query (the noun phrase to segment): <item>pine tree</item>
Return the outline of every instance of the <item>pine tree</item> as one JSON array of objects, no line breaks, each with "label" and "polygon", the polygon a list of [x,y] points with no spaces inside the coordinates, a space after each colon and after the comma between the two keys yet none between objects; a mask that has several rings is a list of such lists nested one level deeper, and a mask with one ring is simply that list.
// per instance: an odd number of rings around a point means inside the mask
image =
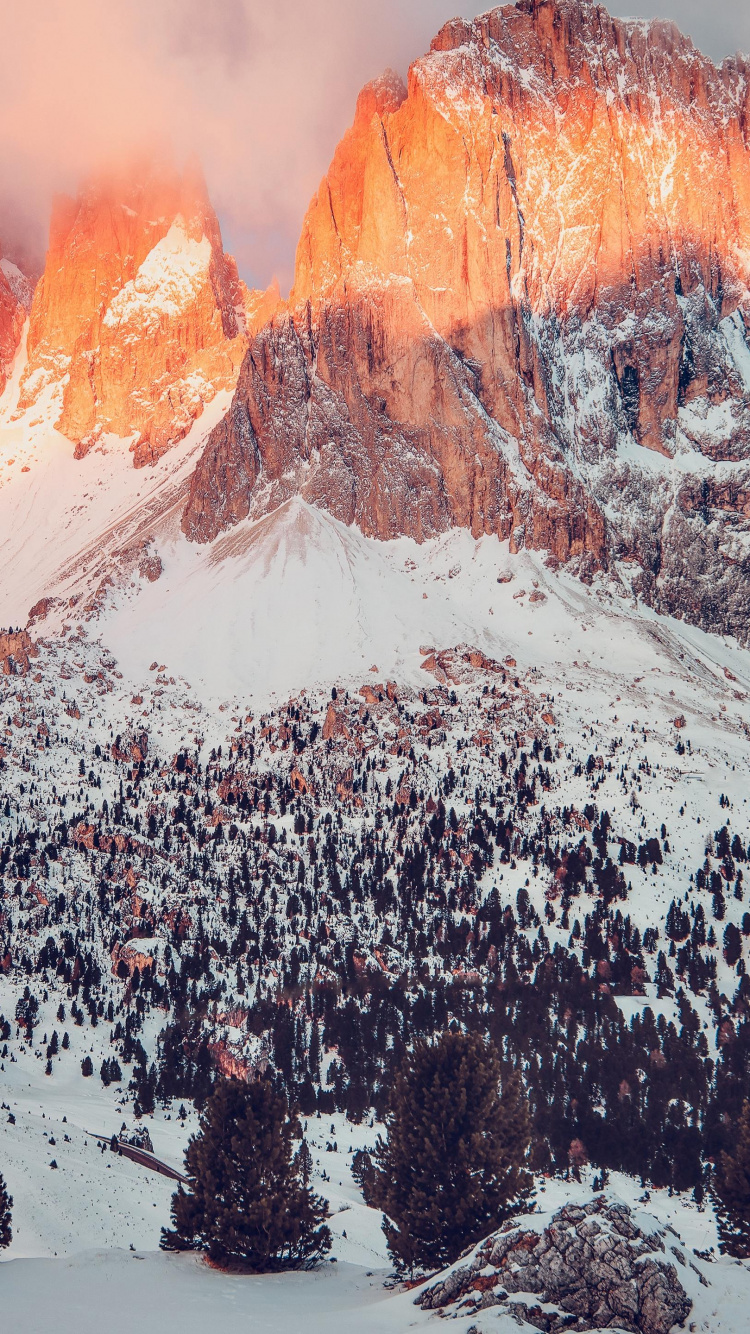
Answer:
[{"label": "pine tree", "polygon": [[292,1144],[300,1129],[296,1116],[290,1114],[285,1096],[266,1078],[248,1084],[235,1080],[220,1080],[201,1115],[198,1134],[191,1138],[184,1158],[190,1193],[180,1190],[173,1196],[171,1214],[175,1230],[163,1230],[161,1244],[164,1249],[203,1249],[214,1263],[253,1273],[312,1266],[331,1248],[331,1233],[323,1223],[327,1205],[301,1181],[299,1163],[293,1160]]},{"label": "pine tree", "polygon": [[394,1081],[385,1141],[379,1137],[375,1156],[377,1168],[373,1185],[373,1200],[386,1216],[383,1225],[390,1253],[398,1271],[432,1270],[450,1263],[468,1246],[479,1241],[519,1207],[530,1191],[530,1177],[522,1167],[530,1137],[528,1112],[516,1077],[510,1077],[500,1093],[501,1070],[495,1049],[476,1034],[447,1033],[435,1043],[418,1042]]},{"label": "pine tree", "polygon": [[358,1149],[353,1155],[351,1167],[352,1176],[362,1192],[366,1204],[370,1205],[374,1203],[374,1193],[376,1189],[377,1173],[370,1153],[365,1149]]},{"label": "pine tree", "polygon": [[14,1199],[8,1194],[4,1179],[0,1173],[0,1250],[10,1245],[12,1239],[11,1216],[11,1211]]},{"label": "pine tree", "polygon": [[296,1161],[302,1182],[305,1187],[309,1184],[312,1174],[313,1164],[312,1157],[307,1140],[303,1138],[296,1156]]},{"label": "pine tree", "polygon": [[750,1102],[745,1101],[740,1118],[735,1130],[732,1153],[721,1152],[715,1171],[713,1185],[718,1204],[719,1237],[722,1251],[738,1258],[750,1257]]}]

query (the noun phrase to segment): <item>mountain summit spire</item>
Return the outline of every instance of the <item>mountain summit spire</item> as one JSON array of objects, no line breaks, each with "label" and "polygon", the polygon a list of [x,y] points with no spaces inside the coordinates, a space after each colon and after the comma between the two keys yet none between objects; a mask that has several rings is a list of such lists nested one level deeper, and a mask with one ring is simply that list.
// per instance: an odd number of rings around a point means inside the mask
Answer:
[{"label": "mountain summit spire", "polygon": [[56,389],[62,406],[57,424],[82,455],[104,431],[131,438],[136,464],[151,462],[183,435],[218,389],[232,387],[244,350],[243,290],[233,259],[224,254],[218,221],[210,203],[200,167],[192,160],[182,173],[157,158],[148,157],[88,181],[76,199],[60,198],[54,208],[46,266],[34,297],[28,340],[28,363],[22,382],[20,408],[31,405],[46,388]]}]

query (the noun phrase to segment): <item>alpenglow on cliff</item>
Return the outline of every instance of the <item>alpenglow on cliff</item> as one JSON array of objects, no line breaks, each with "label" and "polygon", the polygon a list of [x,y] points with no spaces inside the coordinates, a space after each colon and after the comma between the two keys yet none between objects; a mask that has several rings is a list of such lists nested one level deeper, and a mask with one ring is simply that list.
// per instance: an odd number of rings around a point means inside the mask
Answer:
[{"label": "alpenglow on cliff", "polygon": [[420,540],[458,524],[575,562],[584,576],[606,567],[654,606],[745,638],[750,606],[747,551],[750,496],[750,352],[745,331],[750,309],[750,85],[746,61],[709,62],[672,24],[616,21],[597,5],[569,0],[523,0],[475,19],[449,22],[409,72],[408,87],[390,73],[362,91],[355,116],[309,209],[298,248],[294,289],[250,341],[230,413],[212,432],[193,481],[182,524],[187,537],[204,543],[245,516],[265,512],[295,492],[381,539],[408,534]]}]

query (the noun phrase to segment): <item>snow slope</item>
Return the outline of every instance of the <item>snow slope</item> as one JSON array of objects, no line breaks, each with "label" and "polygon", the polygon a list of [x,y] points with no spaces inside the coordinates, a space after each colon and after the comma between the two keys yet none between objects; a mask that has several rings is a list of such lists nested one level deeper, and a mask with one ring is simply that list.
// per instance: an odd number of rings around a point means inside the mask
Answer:
[{"label": "snow slope", "polygon": [[[442,1317],[414,1306],[413,1293],[388,1286],[389,1265],[378,1214],[364,1205],[350,1172],[352,1149],[371,1146],[381,1126],[351,1126],[342,1115],[310,1119],[305,1128],[314,1163],[313,1186],[330,1201],[333,1259],[310,1274],[240,1276],[218,1273],[193,1256],[165,1255],[157,1250],[160,1227],[167,1224],[173,1183],[99,1147],[87,1130],[110,1133],[133,1119],[113,1089],[102,1089],[97,1079],[80,1080],[79,1056],[93,1043],[71,1025],[72,1050],[57,1061],[52,1079],[45,1077],[42,1063],[28,1050],[1,1070],[0,1167],[15,1198],[13,1243],[0,1264],[1,1327],[17,1334],[101,1334],[103,1319],[110,1334],[131,1334],[134,1319],[143,1334],[204,1334],[208,1326],[223,1334],[350,1334],[351,1329],[396,1334],[438,1323]],[[743,1334],[750,1291],[750,1264],[717,1257],[715,1224],[710,1210],[699,1210],[690,1198],[654,1190],[645,1204],[638,1183],[614,1173],[608,1193],[674,1230],[710,1285],[691,1284],[691,1330]],[[147,1119],[156,1154],[179,1167],[183,1146],[197,1119],[191,1110],[183,1125],[175,1104]],[[591,1195],[591,1169],[584,1169],[584,1182],[537,1181],[535,1228],[565,1202],[586,1201]],[[467,1334],[472,1325],[482,1334],[514,1334],[518,1326],[490,1310],[451,1323],[457,1334]],[[107,1050],[103,1027],[101,1045],[93,1044],[95,1061]]]},{"label": "snow slope", "polygon": [[[110,436],[80,461],[52,424],[59,406],[49,394],[21,418],[15,410],[25,357],[21,352],[0,407],[0,626],[25,625],[30,608],[45,596],[57,602],[35,633],[47,634],[82,623],[114,653],[129,683],[139,686],[155,658],[196,686],[205,700],[215,703],[241,696],[258,702],[356,676],[376,665],[380,674],[420,683],[421,647],[471,642],[496,658],[511,653],[520,663],[563,678],[577,664],[603,670],[615,691],[617,676],[641,675],[657,666],[704,690],[730,669],[741,690],[750,686],[750,655],[732,644],[636,606],[630,597],[627,567],[588,586],[547,568],[542,552],[511,555],[507,544],[458,529],[421,545],[407,538],[380,543],[296,498],[259,521],[247,520],[206,546],[186,542],[179,525],[187,484],[207,433],[227,409],[228,394],[218,394],[186,438],[152,467],[133,469],[126,442]],[[138,573],[134,553],[145,551],[161,563],[161,575],[152,582]]]},{"label": "snow slope", "polygon": [[[506,545],[459,530],[420,546],[406,539],[379,544],[297,500],[200,548],[185,541],[179,530],[180,501],[205,434],[227,405],[217,398],[187,439],[152,468],[134,471],[122,441],[110,439],[80,462],[50,424],[56,407],[50,400],[22,420],[13,420],[20,365],[0,408],[0,625],[24,625],[30,606],[45,595],[59,600],[32,631],[48,642],[42,689],[59,675],[81,694],[82,718],[66,720],[72,744],[146,722],[155,747],[174,745],[194,728],[210,747],[233,728],[225,709],[257,707],[335,683],[357,691],[370,672],[424,689],[435,681],[422,664],[429,649],[471,643],[496,659],[514,658],[520,674],[550,698],[560,745],[575,755],[609,747],[618,735],[650,765],[637,790],[622,791],[608,777],[607,804],[629,838],[667,821],[676,856],[653,889],[646,871],[630,867],[632,917],[642,927],[659,917],[702,857],[706,832],[722,821],[719,794],[730,794],[733,826],[747,834],[748,739],[750,735],[750,652],[635,605],[623,580],[601,579],[590,587],[548,568],[539,553],[510,554]],[[80,1060],[89,1053],[97,1070],[108,1049],[108,1026],[71,1030],[71,1051],[46,1078],[40,1050],[19,1050],[0,1069],[0,1166],[15,1197],[13,1245],[0,1270],[0,1309],[9,1329],[31,1334],[54,1327],[64,1334],[100,1332],[103,1315],[114,1334],[138,1322],[145,1333],[252,1330],[403,1331],[440,1318],[415,1308],[410,1294],[383,1289],[387,1260],[378,1220],[351,1182],[349,1150],[372,1142],[377,1128],[311,1121],[308,1134],[316,1164],[315,1185],[330,1199],[339,1264],[289,1278],[237,1278],[216,1274],[192,1258],[158,1254],[158,1231],[167,1221],[172,1184],[96,1147],[90,1131],[113,1132],[133,1114],[116,1089],[81,1077]],[[747,1268],[723,1259],[706,1267],[712,1287],[695,1291],[694,1329],[739,1334],[745,1327],[750,1288]],[[713,1219],[686,1200],[654,1191],[650,1208],[700,1251],[716,1245]],[[178,1165],[194,1116],[181,1124],[174,1106],[148,1120],[157,1154]],[[86,693],[81,678],[89,659],[108,649],[118,665],[111,694]],[[163,571],[154,582],[141,576],[127,552],[146,547]],[[622,1008],[674,1009],[649,987],[645,997],[621,998]],[[580,1188],[551,1181],[543,1195],[555,1207]],[[58,995],[51,993],[39,1031],[54,1029]],[[627,1202],[635,1202],[636,1184],[620,1177],[612,1185]],[[15,991],[1,978],[0,1009],[12,1014]],[[689,752],[678,759],[674,751],[678,716]],[[542,881],[529,888],[538,911],[544,910]],[[477,1327],[484,1334],[499,1327],[487,1311]],[[571,796],[579,806],[586,800],[584,779]],[[528,869],[520,866],[511,887],[514,892]]]}]

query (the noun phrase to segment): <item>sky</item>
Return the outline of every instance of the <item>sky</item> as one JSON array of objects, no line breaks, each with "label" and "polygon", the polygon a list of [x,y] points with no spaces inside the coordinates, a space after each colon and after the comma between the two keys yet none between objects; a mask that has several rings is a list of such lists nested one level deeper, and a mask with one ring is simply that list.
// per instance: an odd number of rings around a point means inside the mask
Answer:
[{"label": "sky", "polygon": [[[172,144],[177,155],[194,151],[202,161],[212,199],[221,220],[226,247],[236,255],[242,275],[251,285],[264,286],[275,276],[284,290],[290,285],[295,247],[306,207],[352,114],[360,86],[389,66],[405,74],[410,62],[424,52],[441,24],[459,12],[471,17],[489,6],[458,0],[23,0],[0,0],[0,241],[5,252],[27,265],[42,263],[52,194],[75,191],[80,181],[98,163],[154,138]],[[608,7],[614,14],[672,18],[714,59],[750,47],[750,4],[744,0],[614,0]]]}]

